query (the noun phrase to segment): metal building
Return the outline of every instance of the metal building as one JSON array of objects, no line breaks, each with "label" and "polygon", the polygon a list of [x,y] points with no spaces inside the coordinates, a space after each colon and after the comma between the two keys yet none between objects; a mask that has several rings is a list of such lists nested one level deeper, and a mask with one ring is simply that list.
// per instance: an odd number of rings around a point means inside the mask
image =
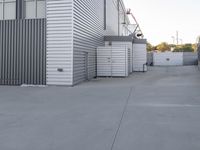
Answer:
[{"label": "metal building", "polygon": [[129,24],[130,24],[126,9],[122,0],[40,0],[0,0],[0,84],[3,85],[39,84],[56,85],[74,85],[91,78],[95,77],[97,72],[96,64],[97,46],[104,46],[104,36],[108,35],[111,36],[126,36],[131,34]]}]

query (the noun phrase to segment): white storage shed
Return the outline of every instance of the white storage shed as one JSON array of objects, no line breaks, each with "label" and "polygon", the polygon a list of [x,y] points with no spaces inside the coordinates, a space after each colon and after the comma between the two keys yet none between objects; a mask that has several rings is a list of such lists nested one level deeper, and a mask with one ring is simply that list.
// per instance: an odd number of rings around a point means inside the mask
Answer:
[{"label": "white storage shed", "polygon": [[102,77],[127,77],[129,74],[129,64],[130,50],[128,47],[124,46],[105,46],[103,47],[98,47],[97,50],[97,76]]},{"label": "white storage shed", "polygon": [[125,77],[127,76],[134,71],[147,71],[147,60],[146,39],[136,39],[135,40],[133,36],[106,36],[105,38],[104,36],[105,46],[103,47],[98,47],[97,52],[97,76],[112,76]]},{"label": "white storage shed", "polygon": [[128,54],[129,52],[128,56],[129,55],[128,59],[129,67],[129,73],[132,73],[133,72],[133,68],[132,63],[133,65],[132,61],[133,62],[133,37],[131,36],[106,36],[104,37],[105,45],[106,46],[110,46],[119,47],[124,46],[129,49]]}]

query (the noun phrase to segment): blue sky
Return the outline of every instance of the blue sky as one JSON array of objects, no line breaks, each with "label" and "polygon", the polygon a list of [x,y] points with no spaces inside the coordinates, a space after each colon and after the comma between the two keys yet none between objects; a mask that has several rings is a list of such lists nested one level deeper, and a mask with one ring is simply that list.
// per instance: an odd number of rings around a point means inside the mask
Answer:
[{"label": "blue sky", "polygon": [[200,35],[200,0],[124,0],[125,3],[127,8],[131,8],[132,12],[135,16],[140,24],[145,36],[148,40],[148,41],[154,45],[164,41],[169,43],[173,43],[173,41],[171,37],[176,35],[176,31],[178,30],[179,32],[179,36],[183,41],[183,43],[194,43],[196,42],[196,38]]}]

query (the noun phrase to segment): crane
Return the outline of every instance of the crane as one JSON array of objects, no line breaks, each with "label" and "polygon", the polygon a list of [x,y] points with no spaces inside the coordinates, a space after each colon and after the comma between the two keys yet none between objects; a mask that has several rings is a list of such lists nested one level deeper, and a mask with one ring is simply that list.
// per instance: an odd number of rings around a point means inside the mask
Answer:
[{"label": "crane", "polygon": [[131,16],[135,23],[134,25],[136,26],[134,31],[133,34],[134,34],[138,37],[140,37],[144,38],[144,36],[140,26],[137,20],[131,11],[131,9],[128,9],[126,13],[126,14]]}]

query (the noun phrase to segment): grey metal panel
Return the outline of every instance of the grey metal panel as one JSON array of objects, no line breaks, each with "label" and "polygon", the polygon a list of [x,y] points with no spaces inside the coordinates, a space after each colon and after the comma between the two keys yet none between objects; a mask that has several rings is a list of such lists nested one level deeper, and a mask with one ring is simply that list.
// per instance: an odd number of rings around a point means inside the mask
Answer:
[{"label": "grey metal panel", "polygon": [[[90,1],[82,0],[74,0],[73,5],[73,10],[74,14],[73,19],[74,20],[73,25],[73,56],[74,54],[73,61],[73,84],[76,84],[88,79],[85,76],[85,68],[87,68],[88,73],[87,71],[88,78],[89,80],[90,79],[96,76],[96,56],[97,50],[96,52],[97,47],[103,45],[104,22],[104,1],[102,0],[88,0]],[[83,59],[86,52],[88,55],[87,61],[89,62],[85,62]],[[86,66],[81,63],[85,63],[84,62],[89,66],[85,67]]]},{"label": "grey metal panel", "polygon": [[200,44],[198,44],[198,50],[197,48],[198,54],[198,59],[200,62]]},{"label": "grey metal panel", "polygon": [[46,26],[46,19],[32,19],[28,20],[12,20],[0,21],[0,85],[11,85],[32,84],[36,84],[40,85],[42,84],[46,84]]},{"label": "grey metal panel", "polygon": [[105,36],[104,39],[104,41],[117,41],[120,42],[118,41],[123,42],[132,42],[133,41],[133,37],[131,36]]},{"label": "grey metal panel", "polygon": [[24,4],[24,0],[16,0],[16,19],[22,19],[24,14],[24,6],[23,8]]},{"label": "grey metal panel", "polygon": [[106,30],[106,24],[107,24],[106,20],[107,16],[106,17],[107,12],[106,8],[107,10],[106,1],[108,0],[104,0],[104,30]]},{"label": "grey metal panel", "polygon": [[147,40],[145,39],[135,39],[134,38],[133,43],[138,44],[147,44]]},{"label": "grey metal panel", "polygon": [[198,46],[197,44],[198,48],[197,49],[198,55],[198,65],[200,69],[200,44],[198,42]]},{"label": "grey metal panel", "polygon": [[197,65],[198,63],[198,54],[197,53],[189,52],[184,52],[183,55],[183,65]]},{"label": "grey metal panel", "polygon": [[147,55],[147,65],[152,66],[153,64],[153,53],[152,52],[148,52]]}]

